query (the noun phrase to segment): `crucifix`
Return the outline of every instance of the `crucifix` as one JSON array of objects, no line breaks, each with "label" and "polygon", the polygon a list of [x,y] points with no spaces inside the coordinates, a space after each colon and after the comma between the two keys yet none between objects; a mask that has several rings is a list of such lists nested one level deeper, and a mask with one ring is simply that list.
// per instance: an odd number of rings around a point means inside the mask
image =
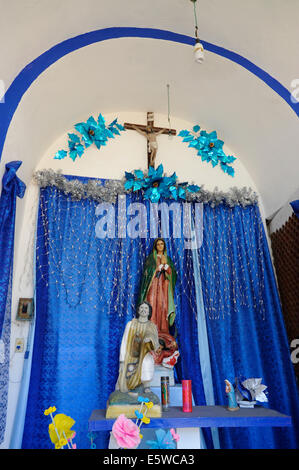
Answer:
[{"label": "crucifix", "polygon": [[142,125],[127,123],[124,124],[125,129],[131,130],[135,130],[142,135],[146,137],[147,141],[148,168],[151,166],[155,168],[155,160],[158,148],[157,140],[156,137],[161,134],[176,135],[176,129],[170,129],[164,128],[154,127],[154,112],[147,112],[147,125]]}]

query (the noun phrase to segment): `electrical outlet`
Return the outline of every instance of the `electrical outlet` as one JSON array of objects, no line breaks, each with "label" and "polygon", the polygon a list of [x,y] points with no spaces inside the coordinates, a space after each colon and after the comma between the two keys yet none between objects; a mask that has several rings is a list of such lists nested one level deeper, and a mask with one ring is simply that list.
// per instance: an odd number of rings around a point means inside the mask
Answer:
[{"label": "electrical outlet", "polygon": [[15,345],[15,352],[22,353],[24,350],[24,338],[16,338]]}]

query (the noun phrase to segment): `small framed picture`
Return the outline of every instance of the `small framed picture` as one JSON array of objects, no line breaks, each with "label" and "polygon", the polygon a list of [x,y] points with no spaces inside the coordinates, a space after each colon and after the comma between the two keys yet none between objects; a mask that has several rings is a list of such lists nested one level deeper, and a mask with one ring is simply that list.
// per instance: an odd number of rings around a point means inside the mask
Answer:
[{"label": "small framed picture", "polygon": [[19,320],[25,320],[29,321],[33,319],[34,307],[34,303],[33,298],[20,298],[19,301],[18,310],[16,319]]}]

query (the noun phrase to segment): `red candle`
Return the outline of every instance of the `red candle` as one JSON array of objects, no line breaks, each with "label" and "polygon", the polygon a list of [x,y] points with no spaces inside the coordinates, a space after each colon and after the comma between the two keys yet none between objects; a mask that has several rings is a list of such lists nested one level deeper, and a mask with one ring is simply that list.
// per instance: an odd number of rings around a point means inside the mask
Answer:
[{"label": "red candle", "polygon": [[182,380],[182,390],[183,408],[183,412],[192,412],[192,381],[190,380]]}]

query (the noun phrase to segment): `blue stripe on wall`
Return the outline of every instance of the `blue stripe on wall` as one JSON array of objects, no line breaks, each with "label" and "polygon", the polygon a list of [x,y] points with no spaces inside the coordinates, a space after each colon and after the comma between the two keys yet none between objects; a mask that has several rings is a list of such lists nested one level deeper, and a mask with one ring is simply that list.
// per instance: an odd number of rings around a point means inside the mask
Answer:
[{"label": "blue stripe on wall", "polygon": [[[97,30],[82,34],[64,41],[54,46],[42,54],[24,68],[12,83],[5,94],[4,103],[0,103],[0,160],[1,157],[7,133],[10,123],[17,108],[24,94],[31,85],[38,77],[42,73],[51,65],[69,53],[81,48],[97,42],[111,39],[127,37],[148,38],[171,41],[189,45],[194,45],[194,38],[192,37],[164,30],[147,28],[116,27]],[[290,106],[297,116],[299,116],[299,103],[292,103],[290,92],[279,82],[262,69],[244,57],[232,51],[202,40],[203,47],[208,51],[226,58],[240,65],[259,78],[283,99]]]}]

